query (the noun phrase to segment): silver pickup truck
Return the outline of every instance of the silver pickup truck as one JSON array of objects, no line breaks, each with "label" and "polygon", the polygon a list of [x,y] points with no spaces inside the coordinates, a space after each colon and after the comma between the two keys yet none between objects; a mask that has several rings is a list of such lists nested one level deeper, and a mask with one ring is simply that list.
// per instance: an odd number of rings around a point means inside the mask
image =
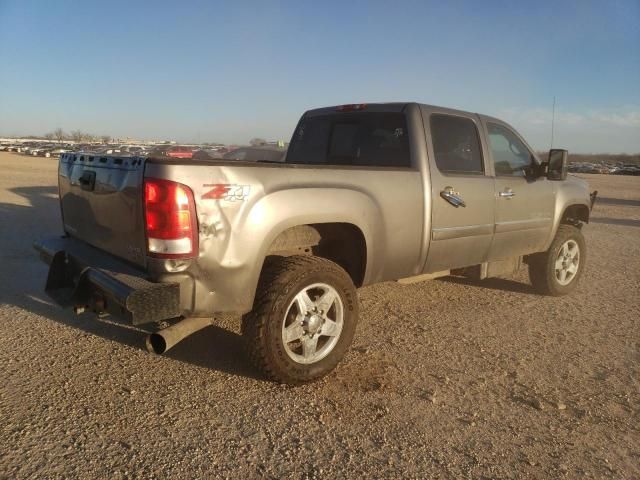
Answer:
[{"label": "silver pickup truck", "polygon": [[188,335],[212,323],[217,313],[239,312],[250,358],[270,379],[295,385],[324,376],[337,365],[352,341],[358,318],[357,288],[377,282],[404,279],[424,279],[453,274],[484,278],[512,273],[527,263],[532,284],[541,294],[564,295],[575,288],[585,267],[586,247],[580,226],[588,222],[595,195],[581,179],[567,175],[567,151],[554,149],[543,162],[512,127],[500,120],[483,115],[414,103],[344,105],[307,111],[298,122],[284,162],[184,159],[74,153],[63,154],[59,162],[59,191],[65,236],[40,240],[34,245],[50,267],[45,291],[61,305],[125,316],[132,324],[156,326],[145,341],[150,351],[161,354]]}]

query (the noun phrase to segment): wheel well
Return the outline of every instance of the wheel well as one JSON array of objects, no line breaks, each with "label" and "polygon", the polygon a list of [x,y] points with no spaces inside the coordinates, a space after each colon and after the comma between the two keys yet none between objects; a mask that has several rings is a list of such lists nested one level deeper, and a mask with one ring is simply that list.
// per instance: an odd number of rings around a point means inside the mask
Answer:
[{"label": "wheel well", "polygon": [[590,212],[588,207],[580,204],[576,204],[567,207],[564,212],[560,224],[567,224],[576,226],[580,226],[580,222],[589,223],[589,216]]},{"label": "wheel well", "polygon": [[349,274],[356,288],[363,284],[367,258],[366,243],[362,231],[353,224],[345,223],[322,223],[296,226],[288,229],[279,234],[273,242],[267,254],[269,256],[313,255],[325,258],[338,264]]}]

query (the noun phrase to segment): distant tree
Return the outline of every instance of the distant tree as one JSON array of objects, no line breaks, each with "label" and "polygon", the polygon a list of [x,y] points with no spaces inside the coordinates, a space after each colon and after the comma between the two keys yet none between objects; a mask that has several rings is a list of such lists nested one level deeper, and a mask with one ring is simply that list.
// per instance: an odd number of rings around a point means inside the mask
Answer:
[{"label": "distant tree", "polygon": [[44,136],[45,139],[50,141],[54,139],[55,136],[54,133],[46,133]]},{"label": "distant tree", "polygon": [[62,128],[56,128],[53,133],[53,137],[59,142],[61,142],[66,139],[66,134]]},{"label": "distant tree", "polygon": [[107,144],[111,142],[111,136],[107,135],[103,135],[99,137],[102,143]]},{"label": "distant tree", "polygon": [[250,143],[251,146],[259,146],[264,145],[267,143],[265,139],[259,138],[252,138],[249,143]]},{"label": "distant tree", "polygon": [[82,142],[86,134],[80,130],[75,130],[70,132],[70,136],[73,141],[78,143]]}]

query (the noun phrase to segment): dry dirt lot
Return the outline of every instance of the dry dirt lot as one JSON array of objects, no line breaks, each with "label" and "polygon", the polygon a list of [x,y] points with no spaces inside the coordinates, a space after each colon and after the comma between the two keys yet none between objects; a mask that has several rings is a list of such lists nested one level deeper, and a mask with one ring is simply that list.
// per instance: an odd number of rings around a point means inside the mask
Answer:
[{"label": "dry dirt lot", "polygon": [[34,238],[60,231],[55,160],[0,153],[0,478],[432,478],[640,478],[640,177],[585,176],[602,197],[585,232],[589,251],[588,268],[576,293],[564,298],[546,298],[533,293],[524,270],[515,278],[476,282],[448,279],[409,285],[385,283],[360,290],[361,316],[354,346],[334,374],[314,384],[292,389],[260,379],[245,361],[237,318],[226,318],[190,338],[162,358],[144,352],[141,332],[112,320],[97,320],[89,313],[78,317],[51,304],[42,292],[47,270],[30,246]]}]

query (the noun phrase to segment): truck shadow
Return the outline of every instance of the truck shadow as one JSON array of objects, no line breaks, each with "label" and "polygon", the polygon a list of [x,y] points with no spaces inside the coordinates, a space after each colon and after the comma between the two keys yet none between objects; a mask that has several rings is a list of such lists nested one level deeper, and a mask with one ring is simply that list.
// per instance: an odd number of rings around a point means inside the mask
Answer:
[{"label": "truck shadow", "polygon": [[[0,238],[0,260],[4,263],[0,275],[0,304],[11,305],[75,329],[146,352],[143,341],[147,331],[111,317],[98,318],[92,312],[78,315],[55,304],[43,293],[48,269],[47,265],[41,262],[37,254],[32,248],[32,242],[40,237],[62,233],[57,187],[45,187],[36,186],[13,188],[8,191],[21,198],[22,202],[0,203],[0,225],[13,227],[1,229]],[[243,351],[244,340],[241,335],[220,326],[211,326],[187,338],[164,355],[168,359],[184,362],[234,375],[258,379],[262,379],[250,366]]]},{"label": "truck shadow", "polygon": [[590,223],[606,224],[611,225],[629,226],[634,227],[640,227],[640,220],[631,219],[606,217],[593,217],[590,219]]},{"label": "truck shadow", "polygon": [[596,201],[596,205],[603,205],[626,206],[640,206],[640,200],[630,199],[622,199],[606,197],[598,197]]},{"label": "truck shadow", "polygon": [[533,286],[527,283],[523,283],[508,279],[500,278],[489,278],[481,280],[455,276],[440,277],[438,280],[450,283],[467,286],[501,291],[505,291],[535,295],[539,295],[533,287]]}]

